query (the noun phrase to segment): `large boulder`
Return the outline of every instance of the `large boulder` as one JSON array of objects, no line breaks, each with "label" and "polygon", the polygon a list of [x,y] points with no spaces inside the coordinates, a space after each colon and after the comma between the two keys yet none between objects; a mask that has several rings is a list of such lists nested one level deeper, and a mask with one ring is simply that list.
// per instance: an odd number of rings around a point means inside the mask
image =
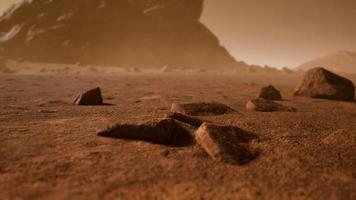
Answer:
[{"label": "large boulder", "polygon": [[305,96],[315,98],[319,98],[336,100],[349,101],[353,101],[355,93],[355,87],[353,83],[349,80],[325,69],[321,67],[317,67],[306,72],[302,81],[298,86],[294,94],[298,96]]},{"label": "large boulder", "polygon": [[8,58],[44,62],[56,62],[107,65],[112,65],[126,67],[145,67],[161,69],[163,66],[191,68],[220,69],[225,68],[234,68],[243,70],[247,65],[242,62],[236,62],[224,47],[220,46],[218,40],[199,20],[203,7],[203,0],[74,0],[27,0],[14,6],[6,12],[0,19],[0,53]]}]

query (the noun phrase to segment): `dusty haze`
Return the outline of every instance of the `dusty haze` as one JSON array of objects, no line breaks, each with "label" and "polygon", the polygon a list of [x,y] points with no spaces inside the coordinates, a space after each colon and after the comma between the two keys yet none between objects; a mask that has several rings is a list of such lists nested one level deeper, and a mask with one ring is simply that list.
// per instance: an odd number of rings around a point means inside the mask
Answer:
[{"label": "dusty haze", "polygon": [[[230,52],[236,59],[245,61],[251,64],[257,64],[262,65],[266,64],[278,67],[288,66],[293,67],[312,59],[340,50],[345,50],[356,51],[356,1],[352,0],[303,0],[299,1],[287,0],[274,0],[266,2],[255,0],[246,1],[244,0],[206,0],[203,14],[201,21],[209,27],[219,38],[221,42]],[[0,12],[2,12],[16,0],[2,0],[0,3]]]},{"label": "dusty haze", "polygon": [[[354,1],[340,0],[271,0],[267,2],[253,0],[29,0],[0,18],[0,199],[58,200],[67,199],[208,199],[272,199],[324,200],[329,199],[356,200],[356,111],[355,88],[356,78],[355,19],[356,7]],[[302,70],[278,69],[267,66],[250,65],[235,60],[230,53],[237,59],[253,64],[278,66],[298,66]],[[11,1],[0,0],[1,9],[8,7]]]}]

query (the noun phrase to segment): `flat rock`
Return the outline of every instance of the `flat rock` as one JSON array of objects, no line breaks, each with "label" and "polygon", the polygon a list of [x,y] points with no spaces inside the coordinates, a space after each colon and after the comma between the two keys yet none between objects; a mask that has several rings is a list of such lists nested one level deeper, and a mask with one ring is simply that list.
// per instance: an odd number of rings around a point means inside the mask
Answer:
[{"label": "flat rock", "polygon": [[92,89],[85,92],[77,97],[76,98],[74,101],[75,104],[80,105],[103,105],[103,98],[101,92],[101,90],[98,86],[97,88]]},{"label": "flat rock", "polygon": [[349,80],[325,69],[321,67],[317,67],[306,72],[302,81],[298,86],[295,91],[294,95],[299,96],[304,96],[314,98],[329,99],[333,100],[350,101],[354,101],[355,91],[355,87],[353,83]]},{"label": "flat rock", "polygon": [[185,123],[197,128],[201,126],[204,122],[204,121],[198,118],[190,116],[180,113],[174,112],[172,112],[168,114],[165,117],[174,119],[183,123]]},{"label": "flat rock", "polygon": [[175,104],[177,103],[172,104],[171,111],[172,112],[182,113],[183,114],[195,116],[202,116],[219,115],[230,114],[236,112],[235,110],[224,104],[220,103],[208,103],[201,102],[197,103],[191,103]]},{"label": "flat rock", "polygon": [[228,126],[224,126],[216,125],[208,123],[205,123],[196,131],[195,136],[197,143],[202,146],[205,151],[215,160],[235,164],[244,164],[250,161],[256,157],[256,154],[249,151],[247,147],[247,142],[251,137],[244,131],[236,127]]},{"label": "flat rock", "polygon": [[254,99],[247,102],[246,107],[247,110],[265,112],[284,111],[291,112],[295,112],[296,110],[295,108],[289,107],[284,106],[273,101],[260,98],[258,99]]},{"label": "flat rock", "polygon": [[116,138],[120,139],[139,140],[144,141],[171,146],[182,146],[189,145],[193,143],[193,139],[191,133],[187,129],[174,119],[166,118],[156,119],[139,123],[121,123],[110,126],[104,130],[100,131],[97,133],[99,136]]},{"label": "flat rock", "polygon": [[271,100],[282,100],[282,97],[280,91],[275,88],[275,87],[271,85],[267,85],[269,86],[264,87],[261,89],[259,97],[264,99]]}]

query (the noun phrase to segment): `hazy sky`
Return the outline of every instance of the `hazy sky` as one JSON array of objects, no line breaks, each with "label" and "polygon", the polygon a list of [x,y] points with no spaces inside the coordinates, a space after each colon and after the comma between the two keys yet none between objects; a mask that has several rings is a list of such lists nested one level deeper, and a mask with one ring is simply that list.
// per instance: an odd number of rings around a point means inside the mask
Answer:
[{"label": "hazy sky", "polygon": [[294,66],[316,57],[330,53],[339,50],[351,50],[356,51],[356,0],[250,0],[206,0],[204,13],[202,20],[219,38],[222,44],[226,46],[232,55],[238,59],[242,60],[255,64],[267,64],[281,67],[285,65]]},{"label": "hazy sky", "polygon": [[[251,64],[266,64],[278,67],[287,66],[294,66],[316,57],[330,53],[339,50],[349,50],[356,51],[356,0],[270,0],[266,1],[260,0],[205,0],[205,8],[201,21],[209,27],[218,37],[223,45],[226,46],[232,55],[239,60],[243,60]],[[18,0],[0,0],[0,13],[12,3]]]}]

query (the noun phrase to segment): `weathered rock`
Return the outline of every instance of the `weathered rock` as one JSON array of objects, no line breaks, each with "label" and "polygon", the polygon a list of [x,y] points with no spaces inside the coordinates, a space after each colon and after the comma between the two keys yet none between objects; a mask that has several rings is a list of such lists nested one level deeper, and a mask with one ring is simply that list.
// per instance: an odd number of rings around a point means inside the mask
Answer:
[{"label": "weathered rock", "polygon": [[318,98],[335,100],[350,101],[354,101],[355,91],[355,87],[353,83],[349,80],[345,78],[331,72],[321,67],[317,67],[306,72],[302,81],[298,86],[294,94],[297,96],[304,96],[314,98]]},{"label": "weathered rock", "polygon": [[246,107],[247,110],[255,111],[268,112],[280,111],[295,112],[296,110],[296,109],[291,107],[287,107],[277,103],[270,100],[263,99],[259,98],[260,99],[254,99],[247,102]]},{"label": "weathered rock", "polygon": [[244,69],[248,65],[236,61],[219,42],[216,36],[199,21],[203,8],[203,0],[61,0],[31,0],[20,3],[8,10],[0,19],[0,48],[5,57],[13,59],[20,59],[42,62],[79,63],[85,64],[146,68],[154,68],[158,69],[165,65],[175,68],[182,66],[190,68],[208,68],[212,69],[231,68]]},{"label": "weathered rock", "polygon": [[215,160],[231,163],[244,164],[249,161],[256,157],[256,154],[251,152],[247,147],[246,142],[250,139],[244,131],[238,128],[229,126],[222,126],[205,123],[196,131],[195,136],[197,143],[201,145],[208,154]]},{"label": "weathered rock", "polygon": [[275,88],[275,87],[271,85],[267,85],[269,86],[264,87],[261,89],[259,97],[264,99],[271,100],[282,100],[282,97],[280,91]]},{"label": "weathered rock", "polygon": [[222,103],[208,103],[200,102],[198,103],[191,103],[175,104],[177,103],[172,104],[171,111],[172,112],[182,113],[183,114],[195,116],[202,116],[217,115],[230,114],[236,112],[235,110]]},{"label": "weathered rock", "polygon": [[172,112],[166,115],[167,118],[171,118],[176,120],[190,125],[194,127],[198,127],[202,125],[204,122],[204,121],[198,118],[190,116],[180,113],[174,112]]},{"label": "weathered rock", "polygon": [[103,104],[103,100],[101,92],[101,89],[98,87],[91,90],[85,92],[77,97],[76,98],[74,101],[75,104],[80,105],[101,105]]},{"label": "weathered rock", "polygon": [[193,143],[193,138],[190,132],[178,122],[173,119],[167,118],[157,119],[140,123],[132,124],[117,124],[99,132],[98,133],[99,136],[110,137],[122,139],[139,140],[160,144],[172,146],[183,146],[188,145]]}]

